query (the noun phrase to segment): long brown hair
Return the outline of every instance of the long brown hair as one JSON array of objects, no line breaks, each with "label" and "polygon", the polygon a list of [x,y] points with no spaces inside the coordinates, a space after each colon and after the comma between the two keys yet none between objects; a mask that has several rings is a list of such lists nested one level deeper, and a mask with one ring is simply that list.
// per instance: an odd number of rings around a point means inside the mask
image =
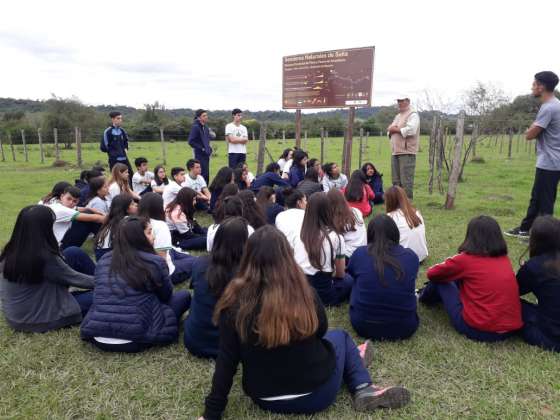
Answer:
[{"label": "long brown hair", "polygon": [[[300,236],[305,248],[312,266],[318,270],[322,270],[322,267],[329,257],[334,268],[335,252],[331,241],[329,237],[329,233],[333,228],[333,213],[327,195],[321,192],[316,192],[311,195],[306,208],[301,231]],[[324,255],[322,243],[326,238],[329,242],[331,251],[330,256]]]},{"label": "long brown hair", "polygon": [[[128,167],[124,164],[120,163],[116,163],[113,167],[111,173],[111,177],[109,181],[109,184],[115,183],[119,186],[121,193],[131,193],[131,191],[128,180],[124,178],[122,174],[126,171],[128,171]],[[133,176],[129,172],[129,177]]]},{"label": "long brown hair", "polygon": [[332,228],[337,233],[343,235],[348,232],[352,231],[356,231],[356,225],[358,222],[355,215],[350,207],[341,191],[332,188],[326,195],[331,207],[332,213]]},{"label": "long brown hair", "polygon": [[303,272],[294,260],[293,251],[284,235],[273,226],[267,225],[257,230],[248,240],[240,265],[237,278],[231,281],[216,305],[213,319],[216,324],[222,312],[232,311],[235,328],[242,342],[247,342],[250,335],[255,333],[258,338],[257,344],[269,349],[284,345],[310,337],[317,331],[319,322],[317,314],[314,294]]},{"label": "long brown hair", "polygon": [[423,223],[417,214],[417,210],[412,205],[406,194],[405,190],[399,186],[392,186],[386,191],[384,196],[385,200],[386,212],[390,213],[399,209],[402,211],[408,225],[412,229]]}]

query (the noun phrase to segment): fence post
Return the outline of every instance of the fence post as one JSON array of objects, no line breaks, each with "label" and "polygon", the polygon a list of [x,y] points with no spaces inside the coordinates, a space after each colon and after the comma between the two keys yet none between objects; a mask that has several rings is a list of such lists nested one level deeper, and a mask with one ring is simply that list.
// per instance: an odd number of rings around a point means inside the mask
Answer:
[{"label": "fence post", "polygon": [[304,139],[303,150],[307,151],[307,150],[308,133],[306,129],[304,132]]},{"label": "fence post", "polygon": [[454,207],[454,203],[461,166],[461,156],[464,140],[464,130],[465,112],[461,110],[458,120],[457,119],[455,142],[452,166],[449,178],[447,196],[445,204],[445,209],[451,209]]},{"label": "fence post", "polygon": [[511,159],[512,157],[513,135],[514,136],[512,127],[511,129],[510,127],[509,131],[508,150],[508,159]]},{"label": "fence post", "polygon": [[60,153],[58,141],[58,130],[57,128],[53,128],[54,143],[55,151],[55,160],[60,160]]},{"label": "fence post", "polygon": [[166,150],[164,132],[164,130],[161,126],[160,128],[160,141],[161,145],[162,155],[163,164],[165,165],[167,164],[166,159]]},{"label": "fence post", "polygon": [[82,168],[82,162],[81,145],[81,141],[79,129],[78,127],[75,127],[74,132],[75,136],[76,150],[77,166]]},{"label": "fence post", "polygon": [[[329,141],[329,134],[328,130],[325,130],[325,151],[324,156],[325,154],[325,160],[327,160],[327,155],[329,147],[328,147],[330,142]],[[324,164],[324,161],[323,162]]]},{"label": "fence post", "polygon": [[285,129],[283,129],[282,132],[282,145],[286,144],[285,143],[286,138],[285,137]]},{"label": "fence post", "polygon": [[41,163],[44,163],[44,152],[42,138],[41,128],[38,128],[37,132],[38,136],[38,140],[40,153],[40,159]]},{"label": "fence post", "polygon": [[252,138],[254,144],[255,152],[254,150],[255,159],[257,158],[258,150],[258,142],[254,141],[256,140],[255,133],[255,131],[253,130],[251,130]]},{"label": "fence post", "polygon": [[25,133],[23,129],[21,131],[22,144],[23,144],[25,163],[29,161],[28,156],[28,151],[26,141]]},{"label": "fence post", "polygon": [[258,153],[257,160],[257,175],[259,175],[263,173],[264,165],[264,158],[266,143],[266,123],[263,122],[260,127],[260,133]]},{"label": "fence post", "polygon": [[0,135],[0,151],[2,162],[5,162],[5,155],[2,142],[2,138]]},{"label": "fence post", "polygon": [[320,132],[320,158],[321,164],[324,164],[325,163],[324,158],[324,149],[325,135],[325,131],[323,127],[321,127]]},{"label": "fence post", "polygon": [[14,162],[16,161],[16,157],[15,150],[12,139],[11,134],[11,132],[8,132],[8,138],[11,150],[12,157]]},{"label": "fence post", "polygon": [[363,128],[360,128],[359,148],[359,163],[358,167],[361,168],[362,164],[363,152],[363,136],[364,132]]}]

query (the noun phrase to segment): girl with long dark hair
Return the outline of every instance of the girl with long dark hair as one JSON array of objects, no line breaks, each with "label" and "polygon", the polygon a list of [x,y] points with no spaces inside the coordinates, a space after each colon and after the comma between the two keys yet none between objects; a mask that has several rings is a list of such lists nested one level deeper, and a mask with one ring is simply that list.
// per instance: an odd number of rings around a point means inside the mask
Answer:
[{"label": "girl with long dark hair", "polygon": [[278,214],[276,218],[275,225],[286,237],[290,245],[294,247],[301,231],[301,228],[305,214],[305,209],[307,205],[307,197],[300,191],[290,187],[283,190],[284,202],[286,206],[286,210]]},{"label": "girl with long dark hair", "polygon": [[60,199],[66,188],[73,186],[68,182],[66,181],[56,182],[51,191],[37,203],[43,205],[48,205],[60,200]]},{"label": "girl with long dark hair", "polygon": [[252,191],[256,194],[259,192],[262,187],[266,186],[273,187],[277,186],[282,188],[290,186],[289,182],[282,178],[279,173],[280,171],[280,166],[276,163],[271,163],[266,166],[264,173],[258,176],[252,181],[251,186]]},{"label": "girl with long dark hair", "polygon": [[277,215],[285,210],[284,207],[279,205],[276,201],[276,192],[272,187],[268,186],[262,186],[257,194],[256,199],[256,203],[261,209],[264,214],[266,214],[267,223],[273,225],[275,224],[276,219]]},{"label": "girl with long dark hair", "polygon": [[372,204],[382,204],[384,201],[383,176],[376,168],[371,162],[365,162],[362,167],[361,170],[365,177],[367,183],[373,191],[375,196],[373,200]]},{"label": "girl with long dark hair", "polygon": [[217,358],[219,343],[219,332],[217,327],[211,322],[216,303],[220,298],[231,280],[236,276],[248,236],[248,223],[243,217],[229,217],[222,222],[217,230],[209,256],[200,257],[194,265],[191,286],[194,290],[194,295],[188,317],[184,323],[184,345],[193,354],[200,357]]},{"label": "girl with long dark hair", "polygon": [[279,159],[277,162],[280,172],[283,172],[285,166],[287,162],[291,160],[293,155],[293,149],[289,148],[288,148],[284,150]]},{"label": "girl with long dark hair", "polygon": [[348,184],[348,180],[345,174],[341,173],[341,169],[335,162],[330,162],[323,165],[323,170],[324,176],[322,180],[323,190],[324,192],[328,192],[329,190],[334,189],[342,190]]},{"label": "girl with long dark hair", "polygon": [[225,186],[228,184],[234,183],[234,174],[232,169],[228,167],[222,167],[216,174],[209,186],[209,190],[211,193],[211,199],[210,199],[208,212],[211,214],[214,212],[218,198],[219,198]]},{"label": "girl with long dark hair", "polygon": [[243,216],[255,230],[263,226],[267,223],[265,214],[260,207],[256,203],[255,194],[250,190],[239,191],[238,197],[242,200],[243,204]]},{"label": "girl with long dark hair", "polygon": [[[234,217],[244,217],[245,211],[243,202],[239,196],[235,195],[236,196],[228,196],[220,200],[220,205],[217,209],[215,219],[215,223],[208,228],[207,237],[206,248],[209,253],[212,250],[215,236],[221,225],[227,219]],[[248,236],[251,236],[255,230],[250,224],[247,224]],[[227,191],[225,188],[223,194]]]},{"label": "girl with long dark hair", "polygon": [[560,221],[552,216],[539,216],[531,226],[528,252],[530,259],[521,266],[516,276],[519,287],[519,294],[522,296],[529,293],[533,293],[537,299],[537,304],[522,300],[522,315],[524,326],[522,332],[523,339],[529,344],[538,346],[551,351],[560,352]]},{"label": "girl with long dark hair", "polygon": [[103,350],[121,352],[138,352],[155,345],[166,345],[178,340],[178,322],[182,315],[190,307],[190,295],[188,291],[182,290],[174,293],[166,262],[155,251],[153,247],[154,240],[151,226],[147,218],[129,217],[120,221],[115,231],[112,251],[101,258],[95,273],[95,291],[92,305],[81,326],[81,337]]},{"label": "girl with long dark hair", "polygon": [[95,266],[83,250],[73,246],[61,252],[53,231],[56,216],[48,206],[34,205],[23,208],[18,215],[11,237],[0,255],[0,295],[2,310],[9,326],[15,330],[30,332],[44,332],[80,323],[83,315],[87,312],[91,304],[92,292],[69,292],[70,285],[84,289],[92,289],[94,285],[93,273]]},{"label": "girl with long dark hair", "polygon": [[238,187],[240,191],[243,190],[250,188],[251,183],[249,182],[248,177],[248,172],[242,167],[237,167],[234,171],[234,182]]},{"label": "girl with long dark hair", "polygon": [[292,187],[296,188],[301,181],[303,181],[305,173],[307,169],[308,154],[302,150],[296,150],[294,153],[293,162],[289,172],[289,182]]},{"label": "girl with long dark hair", "polygon": [[162,165],[157,165],[154,169],[154,178],[151,182],[152,191],[161,194],[163,194],[164,187],[170,183],[166,175],[165,167]]},{"label": "girl with long dark hair", "polygon": [[323,188],[319,180],[319,173],[314,167],[310,167],[305,174],[303,181],[298,184],[297,189],[302,192],[308,197],[312,194],[316,192],[322,192]]},{"label": "girl with long dark hair", "polygon": [[344,380],[352,395],[353,407],[359,411],[372,410],[379,407],[400,407],[409,401],[409,392],[400,386],[382,389],[374,387],[367,368],[372,356],[370,343],[365,346],[363,359],[350,336],[342,330],[328,330],[328,321],[323,305],[309,285],[305,276],[294,260],[292,249],[283,235],[276,228],[266,225],[249,238],[236,276],[229,284],[216,305],[214,319],[219,325],[220,338],[219,350],[210,393],[205,401],[205,411],[203,417],[208,419],[221,418],[238,364],[243,364],[243,390],[260,408],[272,412],[290,414],[312,414],[323,410],[333,404]]},{"label": "girl with long dark hair", "polygon": [[350,300],[350,319],[353,327],[360,336],[377,340],[397,340],[409,338],[417,330],[419,322],[415,292],[415,284],[419,266],[419,260],[414,252],[399,245],[399,231],[394,221],[386,215],[379,215],[370,221],[367,231],[368,246],[359,247],[351,257],[348,267],[348,272],[354,279]]},{"label": "girl with long dark hair", "polygon": [[465,239],[458,249],[459,254],[449,258],[444,262],[430,267],[426,273],[429,281],[420,294],[419,301],[430,306],[442,301],[454,328],[460,333],[473,340],[488,342],[502,341],[510,337],[523,326],[518,286],[511,263],[507,255],[508,250],[499,225],[496,220],[488,216],[479,216],[472,219],[468,225]]},{"label": "girl with long dark hair", "polygon": [[100,176],[93,178],[89,181],[89,191],[88,195],[86,199],[86,206],[91,209],[95,209],[99,211],[104,214],[109,214],[109,201],[107,200],[109,184],[105,177]]},{"label": "girl with long dark hair", "polygon": [[184,186],[178,193],[175,199],[168,204],[165,209],[166,221],[171,232],[173,243],[174,244],[184,250],[202,250],[206,249],[206,230],[200,226],[194,217],[197,192]]},{"label": "girl with long dark hair", "polygon": [[332,227],[334,231],[343,236],[345,244],[345,253],[346,259],[350,258],[356,249],[367,244],[367,238],[366,229],[363,217],[360,211],[355,208],[349,206],[341,191],[332,188],[327,194],[327,198],[330,204],[332,212]]},{"label": "girl with long dark hair", "polygon": [[363,217],[367,217],[371,214],[372,208],[370,203],[374,198],[374,194],[371,188],[366,182],[366,178],[360,170],[356,170],[351,175],[348,185],[344,188],[342,190],[349,205],[354,208],[358,209],[362,213]]},{"label": "girl with long dark hair", "polygon": [[317,291],[324,305],[337,305],[348,299],[352,287],[353,281],[351,277],[345,273],[345,242],[343,236],[337,233],[333,227],[333,213],[327,195],[323,193],[315,193],[309,198],[299,236],[296,239],[294,250],[295,260],[307,276],[311,284]]},{"label": "girl with long dark hair", "polygon": [[111,171],[111,177],[109,181],[109,190],[108,199],[110,203],[118,194],[124,193],[132,195],[136,200],[140,200],[140,196],[131,189],[129,179],[132,176],[129,172],[128,166],[122,163],[116,163],[113,167]]}]

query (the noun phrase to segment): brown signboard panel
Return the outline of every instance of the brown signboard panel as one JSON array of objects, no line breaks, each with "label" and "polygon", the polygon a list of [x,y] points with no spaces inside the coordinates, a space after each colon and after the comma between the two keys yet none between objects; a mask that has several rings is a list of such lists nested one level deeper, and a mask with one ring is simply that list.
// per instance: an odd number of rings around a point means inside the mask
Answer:
[{"label": "brown signboard panel", "polygon": [[283,57],[283,109],[348,107],[352,106],[361,107],[371,106],[371,101],[373,70],[374,47],[359,48],[327,51],[289,56]]}]

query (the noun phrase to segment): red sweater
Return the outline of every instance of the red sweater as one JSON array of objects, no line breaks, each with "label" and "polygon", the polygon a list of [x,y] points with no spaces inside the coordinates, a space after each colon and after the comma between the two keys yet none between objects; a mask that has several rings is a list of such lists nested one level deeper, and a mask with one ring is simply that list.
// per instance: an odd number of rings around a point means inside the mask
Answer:
[{"label": "red sweater", "polygon": [[460,299],[463,305],[463,320],[471,327],[482,331],[502,333],[516,330],[522,327],[521,308],[518,285],[508,256],[494,257],[479,256],[461,253],[429,268],[427,276],[431,281],[444,283],[459,280]]},{"label": "red sweater", "polygon": [[[363,190],[362,200],[358,202],[354,202],[347,201],[351,208],[352,207],[360,210],[363,216],[366,217],[371,213],[371,206],[370,201],[374,201],[375,195],[372,189],[369,185],[365,184]],[[346,187],[341,190],[344,195],[346,191]]]}]

